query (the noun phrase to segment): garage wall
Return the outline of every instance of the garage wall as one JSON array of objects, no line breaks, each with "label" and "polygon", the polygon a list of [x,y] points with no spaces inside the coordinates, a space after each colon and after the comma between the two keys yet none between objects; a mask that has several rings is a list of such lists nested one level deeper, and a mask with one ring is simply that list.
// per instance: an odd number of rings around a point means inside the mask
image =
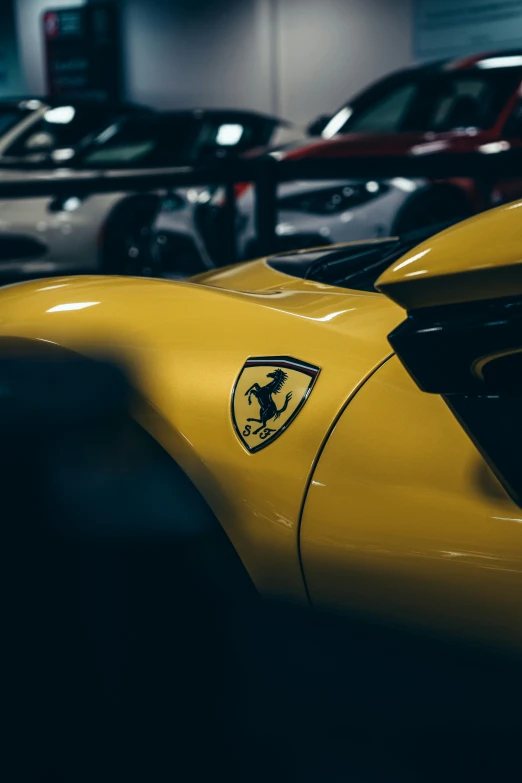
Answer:
[{"label": "garage wall", "polygon": [[410,63],[412,56],[412,0],[146,0],[121,0],[124,21],[129,95],[136,100],[151,100],[162,106],[231,105],[276,113],[304,124],[317,114],[334,110],[354,92],[390,70]]},{"label": "garage wall", "polygon": [[489,51],[497,49],[518,48],[522,45],[522,0],[496,0],[492,3],[481,0],[414,0],[414,50],[420,59],[465,55],[481,51]]},{"label": "garage wall", "polygon": [[[160,107],[231,106],[276,113],[304,124],[319,113],[333,111],[352,94],[380,75],[410,62],[412,55],[412,0],[114,0],[121,5],[128,98]],[[38,93],[44,92],[43,50],[41,28],[41,14],[45,9],[83,4],[72,0],[17,0],[17,19],[27,92]]]},{"label": "garage wall", "polygon": [[15,26],[15,19],[14,0],[0,0],[0,96],[6,96],[23,93],[23,79],[22,70],[18,55],[17,38]]},{"label": "garage wall", "polygon": [[268,37],[268,16],[269,4],[264,0],[145,0],[120,0],[124,11],[123,16],[128,96],[135,100],[153,102],[156,106],[187,107],[224,105],[253,108],[269,111],[271,107]]},{"label": "garage wall", "polygon": [[276,27],[278,32],[280,87],[280,103],[282,115],[299,122],[305,122],[322,113],[331,113],[363,87],[389,71],[412,64],[412,0],[278,0],[277,7],[278,18]]}]

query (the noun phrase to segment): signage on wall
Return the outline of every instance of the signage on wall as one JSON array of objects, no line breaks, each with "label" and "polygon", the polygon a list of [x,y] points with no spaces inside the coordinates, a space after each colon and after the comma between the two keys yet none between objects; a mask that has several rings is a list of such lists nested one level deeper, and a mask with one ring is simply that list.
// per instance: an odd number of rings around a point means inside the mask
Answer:
[{"label": "signage on wall", "polygon": [[114,3],[98,3],[91,6],[45,11],[42,18],[45,43],[48,93],[53,96],[80,96],[101,99],[119,99],[121,94],[121,53],[119,29],[118,10]]},{"label": "signage on wall", "polygon": [[517,47],[522,47],[522,0],[444,0],[415,0],[414,31],[414,44],[415,56],[419,59],[432,59],[440,57],[465,55],[476,52]]}]

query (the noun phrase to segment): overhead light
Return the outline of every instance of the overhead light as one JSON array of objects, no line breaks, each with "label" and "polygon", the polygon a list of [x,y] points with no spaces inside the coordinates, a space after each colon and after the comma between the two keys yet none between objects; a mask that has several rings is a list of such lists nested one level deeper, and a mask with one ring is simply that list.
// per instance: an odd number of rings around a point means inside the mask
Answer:
[{"label": "overhead light", "polygon": [[322,132],[322,138],[329,139],[336,135],[353,113],[353,108],[346,106],[341,109],[328,123]]},{"label": "overhead light", "polygon": [[365,186],[367,191],[370,193],[375,193],[379,191],[379,184],[375,181],[368,181]]},{"label": "overhead light", "polygon": [[221,125],[218,129],[216,139],[216,143],[221,146],[234,146],[238,144],[244,133],[244,128],[241,124],[227,123]]},{"label": "overhead light", "polygon": [[46,311],[48,313],[52,313],[59,312],[80,310],[84,309],[100,304],[100,302],[82,302],[78,303],[70,303],[58,305],[53,307]]},{"label": "overhead light", "polygon": [[476,63],[476,67],[483,69],[501,68],[510,67],[518,67],[522,66],[522,55],[506,55],[504,56],[492,57],[481,60]]},{"label": "overhead light", "polygon": [[45,112],[44,117],[45,121],[55,124],[69,124],[74,118],[76,111],[73,106],[60,106]]}]

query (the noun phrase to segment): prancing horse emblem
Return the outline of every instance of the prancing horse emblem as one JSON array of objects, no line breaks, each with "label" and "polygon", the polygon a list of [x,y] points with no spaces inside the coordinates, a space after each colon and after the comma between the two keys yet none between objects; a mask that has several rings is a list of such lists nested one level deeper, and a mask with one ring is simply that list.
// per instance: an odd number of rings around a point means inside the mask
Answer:
[{"label": "prancing horse emblem", "polygon": [[[234,388],[232,402],[232,417],[236,432],[240,440],[249,452],[253,453],[265,447],[285,431],[304,405],[320,372],[319,367],[288,357],[259,357],[247,359]],[[256,405],[260,411],[256,417]]]},{"label": "prancing horse emblem", "polygon": [[273,372],[266,375],[274,380],[262,387],[256,381],[245,394],[248,398],[248,404],[251,405],[253,395],[256,398],[260,406],[260,419],[248,418],[246,422],[260,422],[261,426],[251,434],[256,436],[261,430],[267,426],[267,422],[272,419],[277,419],[287,410],[289,403],[292,398],[292,391],[288,392],[282,409],[278,409],[273,399],[273,395],[278,394],[281,390],[289,376],[279,368]]}]

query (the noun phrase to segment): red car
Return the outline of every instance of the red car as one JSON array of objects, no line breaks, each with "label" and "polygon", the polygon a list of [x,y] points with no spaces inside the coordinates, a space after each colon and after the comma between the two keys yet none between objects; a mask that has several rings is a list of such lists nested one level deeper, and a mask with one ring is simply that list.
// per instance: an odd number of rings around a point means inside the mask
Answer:
[{"label": "red car", "polygon": [[[406,156],[445,152],[488,154],[522,146],[522,54],[521,50],[477,55],[458,60],[448,60],[408,69],[388,76],[364,91],[343,107],[332,117],[320,117],[308,130],[321,138],[271,152],[278,160],[370,156]],[[383,181],[314,181],[285,183],[279,187],[278,249],[282,250],[393,235],[461,219],[489,207],[522,196],[522,178],[499,181],[486,191],[472,180],[464,178],[433,180],[398,177]],[[257,255],[252,189],[245,189],[239,199],[238,243],[240,257],[247,258]],[[207,240],[215,249],[219,244],[208,205],[206,218],[198,224],[208,227]]]}]

